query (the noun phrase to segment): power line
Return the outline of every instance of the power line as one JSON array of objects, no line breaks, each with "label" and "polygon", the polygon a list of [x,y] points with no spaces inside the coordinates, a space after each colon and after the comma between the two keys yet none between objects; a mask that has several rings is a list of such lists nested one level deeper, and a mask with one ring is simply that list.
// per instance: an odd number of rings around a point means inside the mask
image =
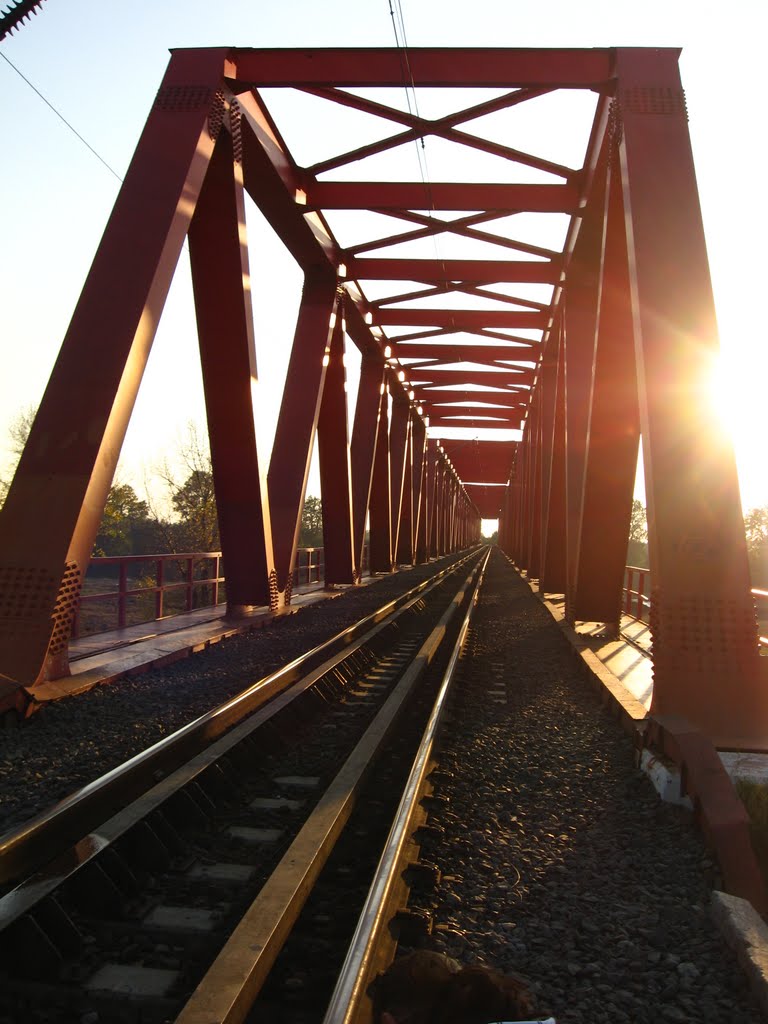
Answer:
[{"label": "power line", "polygon": [[0,53],[0,55],[23,80],[46,104],[54,113],[107,169],[116,179],[122,183],[123,179],[101,156],[73,126],[56,108],[30,81],[13,63],[4,53]]}]

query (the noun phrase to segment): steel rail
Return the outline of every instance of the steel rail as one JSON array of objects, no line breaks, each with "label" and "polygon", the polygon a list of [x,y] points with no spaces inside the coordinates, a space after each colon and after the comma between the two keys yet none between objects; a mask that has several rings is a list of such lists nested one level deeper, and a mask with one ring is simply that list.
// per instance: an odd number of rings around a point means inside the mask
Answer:
[{"label": "steel rail", "polygon": [[[135,799],[210,745],[227,731],[310,673],[313,681],[349,653],[352,645],[359,646],[370,639],[376,629],[383,629],[416,600],[428,593],[475,553],[471,553],[298,658],[256,682],[235,697],[166,737],[21,826],[0,836],[0,884],[9,884],[42,869],[65,845],[78,843],[89,833],[114,816],[115,808]],[[50,874],[58,876],[58,868],[53,868]]]},{"label": "steel rail", "polygon": [[479,561],[471,570],[438,623],[429,634],[395,688],[322,797],[266,884],[244,916],[176,1020],[175,1024],[239,1024],[245,1019],[273,964],[349,817],[373,761],[385,747],[407,702],[446,638],[449,626],[467,599],[467,593],[481,570]]},{"label": "steel rail", "polygon": [[387,967],[396,942],[387,932],[387,927],[399,902],[395,895],[408,860],[407,848],[422,797],[435,740],[442,721],[458,662],[477,602],[490,551],[483,563],[432,712],[426,728],[364,907],[322,1024],[362,1024],[371,1020],[371,1008],[365,993],[377,967]]}]

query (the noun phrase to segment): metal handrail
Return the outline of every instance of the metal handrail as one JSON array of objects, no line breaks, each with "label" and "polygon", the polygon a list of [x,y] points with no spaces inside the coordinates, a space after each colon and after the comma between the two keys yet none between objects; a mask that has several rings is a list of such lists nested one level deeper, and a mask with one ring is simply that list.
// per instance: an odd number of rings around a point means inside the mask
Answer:
[{"label": "metal handrail", "polygon": [[[91,631],[90,635],[112,628],[124,628],[128,623],[128,599],[154,595],[153,615],[136,619],[136,623],[157,620],[180,612],[166,610],[165,595],[180,591],[184,593],[183,612],[190,612],[196,607],[216,607],[224,601],[222,591],[226,584],[226,578],[222,570],[222,552],[189,552],[95,557],[91,559],[89,570],[117,565],[118,571],[114,589],[82,593],[75,612],[70,639],[76,640],[82,635],[81,608],[116,601],[115,625]],[[323,583],[325,570],[323,547],[303,547],[297,549],[294,565],[294,579],[296,587]],[[132,586],[128,570],[137,565],[155,566],[148,574],[150,578],[142,586]],[[181,579],[168,581],[166,567],[168,562],[176,562],[181,564]],[[195,576],[196,565],[211,563],[211,568],[202,576]],[[367,544],[363,551],[362,570],[368,569]]]}]

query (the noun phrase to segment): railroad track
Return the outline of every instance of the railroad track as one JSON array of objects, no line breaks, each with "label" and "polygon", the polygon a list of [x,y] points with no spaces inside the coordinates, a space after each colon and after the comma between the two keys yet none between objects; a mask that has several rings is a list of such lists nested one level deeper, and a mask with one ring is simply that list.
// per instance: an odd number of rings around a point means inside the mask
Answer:
[{"label": "railroad track", "polygon": [[[443,675],[481,571],[482,553],[476,553],[289,665],[71,797],[0,842],[0,879],[9,888],[0,902],[1,983],[0,1021],[180,1022],[244,1021],[258,994],[270,1006],[270,972],[282,948],[311,941],[296,923],[304,906],[328,958],[330,987],[349,942],[437,693],[444,692]],[[282,957],[290,965],[286,991],[302,995],[301,961],[312,949]],[[402,928],[419,928],[418,915],[403,914]],[[329,897],[317,883],[323,878],[336,878]],[[338,878],[349,895],[338,906]]]}]

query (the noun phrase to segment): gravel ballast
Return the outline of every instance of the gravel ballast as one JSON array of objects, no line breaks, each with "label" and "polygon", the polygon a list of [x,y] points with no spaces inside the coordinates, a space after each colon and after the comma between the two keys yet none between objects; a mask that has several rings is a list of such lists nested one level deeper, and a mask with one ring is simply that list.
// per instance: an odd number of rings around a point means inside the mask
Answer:
[{"label": "gravel ballast", "polygon": [[428,946],[463,961],[521,973],[533,982],[540,1016],[554,1015],[559,1024],[697,1022],[756,1024],[764,1019],[743,973],[711,918],[711,891],[719,885],[718,872],[688,812],[661,802],[649,781],[634,765],[631,741],[589,686],[560,630],[510,565],[494,551],[458,684],[459,690],[445,734],[446,753],[440,756],[437,792],[449,801],[449,811],[438,816],[445,833],[421,852],[443,871],[443,884],[427,904],[435,924]]}]

